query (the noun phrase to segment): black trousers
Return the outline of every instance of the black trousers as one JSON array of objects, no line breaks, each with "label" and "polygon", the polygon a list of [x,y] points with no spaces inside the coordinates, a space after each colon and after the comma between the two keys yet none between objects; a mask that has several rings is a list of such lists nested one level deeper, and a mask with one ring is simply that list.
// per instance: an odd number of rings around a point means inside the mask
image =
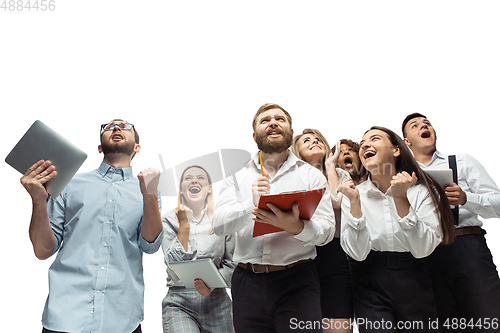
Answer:
[{"label": "black trousers", "polygon": [[415,259],[410,253],[386,252],[371,251],[367,258],[361,262],[349,259],[352,271],[353,281],[354,304],[356,319],[360,332],[437,332],[431,328],[431,320],[437,316],[433,295],[432,282],[427,266],[423,260]]},{"label": "black trousers", "polygon": [[254,273],[249,270],[237,266],[232,276],[233,318],[236,333],[295,332],[322,332],[321,323],[322,318],[321,313],[319,287],[319,283],[315,265],[312,261],[310,261],[282,271],[266,273]]},{"label": "black trousers", "polygon": [[354,313],[352,289],[352,280],[347,257],[340,244],[340,238],[333,238],[333,240],[324,246],[316,246],[317,257],[312,261],[315,263],[319,278],[320,286],[320,295],[322,314],[322,318],[331,318],[335,319],[354,318]]},{"label": "black trousers", "polygon": [[[44,328],[43,327],[42,333],[66,333],[64,332],[60,332],[48,330]],[[139,325],[136,330],[135,330],[131,333],[142,333],[141,326],[142,325]]]},{"label": "black trousers", "polygon": [[439,246],[428,259],[432,274],[435,297],[439,316],[440,332],[458,331],[463,332],[500,332],[500,280],[484,235],[465,235],[457,237],[454,243],[444,246]]}]

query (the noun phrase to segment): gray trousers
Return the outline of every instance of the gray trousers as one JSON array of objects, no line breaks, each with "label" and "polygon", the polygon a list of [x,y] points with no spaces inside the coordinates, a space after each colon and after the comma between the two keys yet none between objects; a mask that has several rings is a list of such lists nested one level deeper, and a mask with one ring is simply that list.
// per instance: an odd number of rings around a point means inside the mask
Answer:
[{"label": "gray trousers", "polygon": [[195,289],[189,289],[182,287],[170,287],[168,292],[162,303],[163,315],[163,329],[164,333],[168,332],[183,333],[215,333],[234,332],[232,314],[232,303],[225,289],[222,288],[214,289],[210,295],[205,297],[200,295]]}]

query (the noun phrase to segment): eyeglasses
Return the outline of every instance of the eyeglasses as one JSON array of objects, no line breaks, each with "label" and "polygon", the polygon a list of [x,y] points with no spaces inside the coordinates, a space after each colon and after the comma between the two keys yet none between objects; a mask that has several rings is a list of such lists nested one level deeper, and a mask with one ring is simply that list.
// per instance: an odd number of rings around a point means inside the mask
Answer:
[{"label": "eyeglasses", "polygon": [[100,129],[101,134],[105,131],[113,131],[117,125],[121,130],[126,130],[128,131],[134,128],[134,125],[129,123],[109,123],[107,124],[102,124],[101,127],[101,131]]}]

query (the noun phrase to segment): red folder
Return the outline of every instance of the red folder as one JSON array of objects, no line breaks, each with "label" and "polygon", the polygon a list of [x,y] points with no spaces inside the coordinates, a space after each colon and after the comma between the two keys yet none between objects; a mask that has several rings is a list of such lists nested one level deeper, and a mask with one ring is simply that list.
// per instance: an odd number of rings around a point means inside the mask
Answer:
[{"label": "red folder", "polygon": [[[270,211],[269,207],[267,206],[268,202],[273,204],[283,211],[290,211],[295,202],[299,203],[300,217],[302,219],[309,220],[314,213],[326,189],[327,188],[322,188],[305,191],[294,192],[266,195],[262,195],[259,201],[258,208],[261,208]],[[284,231],[283,229],[276,227],[272,225],[260,222],[255,222],[254,226],[253,237],[257,237],[266,234]]]}]

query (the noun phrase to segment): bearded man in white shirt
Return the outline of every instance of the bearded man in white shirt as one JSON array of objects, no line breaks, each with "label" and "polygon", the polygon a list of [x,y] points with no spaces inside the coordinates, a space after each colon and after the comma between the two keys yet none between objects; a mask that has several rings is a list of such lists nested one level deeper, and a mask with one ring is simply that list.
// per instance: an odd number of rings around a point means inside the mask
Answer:
[{"label": "bearded man in white shirt", "polygon": [[[310,332],[322,332],[322,319],[319,294],[319,283],[315,267],[312,260],[316,255],[315,245],[326,245],[333,238],[335,229],[335,220],[326,178],[320,171],[299,159],[288,149],[292,143],[293,131],[291,127],[292,119],[288,112],[278,105],[269,103],[260,107],[253,119],[253,137],[261,153],[263,169],[262,171],[257,153],[242,170],[224,181],[213,216],[214,230],[217,235],[226,235],[236,232],[236,246],[233,260],[238,263],[232,279],[233,313],[235,332],[260,332],[293,331],[297,329],[305,329]],[[327,188],[311,220],[303,220],[299,218],[300,208],[297,203],[293,205],[292,211],[282,211],[275,206],[269,205],[270,211],[256,208],[262,195],[301,190],[310,190]],[[253,238],[254,221],[270,224],[285,230]]]},{"label": "bearded man in white shirt", "polygon": [[[458,207],[458,221],[455,221],[455,242],[445,246],[439,246],[429,258],[432,274],[441,332],[452,330],[454,319],[468,324],[463,332],[488,331],[498,331],[500,316],[500,280],[484,235],[486,231],[482,229],[482,222],[477,218],[500,218],[500,190],[481,164],[471,156],[463,154],[455,156],[458,181],[445,189],[450,204]],[[452,168],[452,161],[436,149],[436,132],[428,119],[420,113],[414,113],[407,116],[402,125],[402,129],[405,142],[412,151],[421,168],[425,170]]]}]

